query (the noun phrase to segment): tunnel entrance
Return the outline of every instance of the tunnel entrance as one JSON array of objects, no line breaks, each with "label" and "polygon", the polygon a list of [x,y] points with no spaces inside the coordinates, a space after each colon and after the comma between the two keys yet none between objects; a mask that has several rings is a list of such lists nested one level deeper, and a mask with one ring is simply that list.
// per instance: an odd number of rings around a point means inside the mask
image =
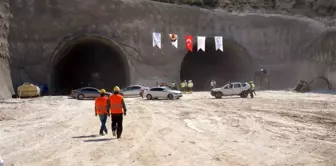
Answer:
[{"label": "tunnel entrance", "polygon": [[60,95],[65,95],[69,94],[71,90],[87,86],[99,88],[104,88],[109,91],[111,91],[115,85],[123,87],[129,84],[129,67],[126,58],[122,53],[121,50],[110,41],[96,37],[81,37],[73,40],[64,45],[58,53],[54,69],[52,83],[53,94]]},{"label": "tunnel entrance", "polygon": [[217,84],[217,87],[222,86],[229,81],[233,82],[236,81],[247,81],[253,78],[253,71],[251,62],[249,58],[250,56],[245,52],[243,48],[236,43],[224,39],[223,42],[224,51],[215,51],[215,42],[214,38],[208,37],[206,40],[205,48],[205,52],[201,51],[197,51],[197,47],[196,43],[193,47],[193,52],[188,52],[185,56],[182,62],[180,72],[180,77],[181,81],[188,80],[192,80],[194,84],[194,90],[197,91],[210,90],[210,81],[215,80]]}]

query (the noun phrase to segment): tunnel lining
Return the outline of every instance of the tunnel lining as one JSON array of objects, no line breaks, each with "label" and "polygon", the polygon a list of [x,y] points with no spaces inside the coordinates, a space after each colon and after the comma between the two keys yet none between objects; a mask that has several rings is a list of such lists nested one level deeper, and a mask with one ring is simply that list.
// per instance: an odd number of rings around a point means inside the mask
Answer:
[{"label": "tunnel lining", "polygon": [[125,71],[125,84],[129,84],[130,80],[130,69],[127,57],[126,57],[124,52],[117,43],[110,39],[103,36],[97,35],[87,34],[85,35],[68,37],[63,39],[57,46],[52,54],[52,57],[49,62],[49,67],[50,67],[48,83],[49,87],[49,93],[52,94],[56,94],[55,90],[57,89],[57,84],[56,84],[58,77],[58,72],[56,68],[60,65],[61,61],[66,58],[67,54],[72,50],[70,49],[74,49],[79,45],[83,43],[95,43],[99,45],[103,45],[106,47],[110,48],[110,51],[116,53],[117,55],[116,59],[117,57],[121,61]]},{"label": "tunnel lining", "polygon": [[[210,80],[215,79],[217,83],[217,86],[221,86],[226,83],[227,83],[224,78],[216,80],[216,76],[218,78],[220,74],[218,73],[225,73],[226,70],[234,70],[238,74],[232,77],[233,79],[228,78],[228,80],[233,81],[247,81],[253,78],[253,63],[250,54],[240,45],[237,42],[223,38],[223,44],[224,50],[223,52],[215,50],[215,43],[213,37],[208,37],[206,40],[206,51],[197,51],[197,43],[193,44],[193,52],[187,52],[182,61],[180,69],[180,80],[182,81],[191,79],[194,83],[194,90],[199,91],[208,90],[210,84]],[[224,60],[229,60],[239,65],[238,67],[230,68],[226,68],[222,65],[230,66],[231,63]],[[215,69],[219,69],[215,71],[216,74],[203,73],[200,75],[196,75],[200,72],[206,71],[210,72],[210,68]],[[201,68],[195,64],[197,60],[192,58],[203,58],[202,64]],[[213,63],[212,66],[208,64],[209,62]],[[202,78],[197,79],[197,77],[206,77]],[[192,78],[185,78],[189,76]],[[216,62],[210,62],[212,61],[218,61]],[[205,58],[210,58],[208,59],[203,59]]]}]

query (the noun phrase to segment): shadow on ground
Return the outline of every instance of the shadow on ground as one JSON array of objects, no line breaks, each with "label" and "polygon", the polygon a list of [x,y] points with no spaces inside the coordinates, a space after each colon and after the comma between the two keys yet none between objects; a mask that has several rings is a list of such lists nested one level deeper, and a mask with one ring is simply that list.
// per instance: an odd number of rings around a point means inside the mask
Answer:
[{"label": "shadow on ground", "polygon": [[84,136],[76,136],[71,138],[89,138],[98,137],[98,135],[85,135],[87,136],[83,135]]},{"label": "shadow on ground", "polygon": [[84,140],[84,142],[96,142],[109,141],[114,139],[116,138],[102,138],[98,139],[94,139]]},{"label": "shadow on ground", "polygon": [[313,90],[305,93],[309,93],[324,94],[336,94],[336,90]]},{"label": "shadow on ground", "polygon": [[244,99],[246,98],[242,98],[238,96],[233,96],[229,97],[225,96],[222,98],[216,99],[218,98],[213,97],[207,98],[211,100],[215,100],[228,99]]}]

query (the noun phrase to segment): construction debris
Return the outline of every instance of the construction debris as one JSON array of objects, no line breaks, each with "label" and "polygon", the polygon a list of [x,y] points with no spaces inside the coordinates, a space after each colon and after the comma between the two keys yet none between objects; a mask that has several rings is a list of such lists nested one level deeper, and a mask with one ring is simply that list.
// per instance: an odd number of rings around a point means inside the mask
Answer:
[{"label": "construction debris", "polygon": [[300,80],[300,81],[294,89],[295,91],[300,92],[307,92],[311,90],[308,82],[304,81],[305,80]]}]

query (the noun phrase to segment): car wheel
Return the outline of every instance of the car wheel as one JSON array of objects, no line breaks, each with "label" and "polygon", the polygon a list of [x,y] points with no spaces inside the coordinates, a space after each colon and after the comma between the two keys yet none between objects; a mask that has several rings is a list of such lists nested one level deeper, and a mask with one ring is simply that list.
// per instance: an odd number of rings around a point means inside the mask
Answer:
[{"label": "car wheel", "polygon": [[248,97],[248,93],[246,92],[242,92],[240,95],[241,98],[247,98]]},{"label": "car wheel", "polygon": [[150,100],[152,99],[152,95],[148,94],[147,93],[146,97],[149,101]]},{"label": "car wheel", "polygon": [[174,96],[172,94],[168,94],[167,97],[168,99],[173,100]]},{"label": "car wheel", "polygon": [[215,98],[219,99],[223,97],[221,96],[223,96],[221,92],[218,92],[215,94]]},{"label": "car wheel", "polygon": [[79,94],[77,97],[78,100],[83,100],[84,99],[84,95],[83,94]]}]

